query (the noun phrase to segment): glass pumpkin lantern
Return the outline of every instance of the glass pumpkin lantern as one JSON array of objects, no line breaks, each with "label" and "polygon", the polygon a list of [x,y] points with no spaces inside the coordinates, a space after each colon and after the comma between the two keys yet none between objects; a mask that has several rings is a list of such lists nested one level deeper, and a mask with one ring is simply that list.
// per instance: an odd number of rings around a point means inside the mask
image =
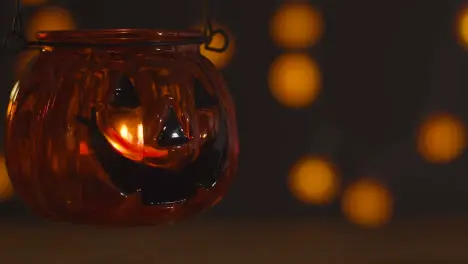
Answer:
[{"label": "glass pumpkin lantern", "polygon": [[199,47],[206,39],[204,32],[134,29],[114,29],[40,32],[38,36],[41,52],[16,84],[7,116],[6,146],[8,171],[17,194],[38,214],[52,220],[89,224],[116,225],[145,225],[172,222],[195,215],[215,205],[225,194],[234,176],[237,165],[238,143],[234,106],[222,77],[211,62],[200,54]]}]

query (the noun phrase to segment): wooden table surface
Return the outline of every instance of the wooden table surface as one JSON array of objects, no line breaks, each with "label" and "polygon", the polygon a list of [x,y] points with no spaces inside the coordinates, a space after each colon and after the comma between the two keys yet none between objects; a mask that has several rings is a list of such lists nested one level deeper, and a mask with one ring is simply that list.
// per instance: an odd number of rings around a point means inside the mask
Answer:
[{"label": "wooden table surface", "polygon": [[6,220],[0,222],[0,263],[12,264],[31,263],[37,264],[46,263],[90,264],[157,263],[219,263],[223,264],[240,263],[290,264],[294,263],[335,264],[412,264],[416,263],[427,264],[468,263],[468,219],[448,220],[409,220],[394,224],[383,230],[363,230],[342,222],[330,220],[302,219],[279,220],[265,219],[212,220],[200,219],[192,222],[162,227],[125,228],[123,229],[74,226],[63,224]]}]

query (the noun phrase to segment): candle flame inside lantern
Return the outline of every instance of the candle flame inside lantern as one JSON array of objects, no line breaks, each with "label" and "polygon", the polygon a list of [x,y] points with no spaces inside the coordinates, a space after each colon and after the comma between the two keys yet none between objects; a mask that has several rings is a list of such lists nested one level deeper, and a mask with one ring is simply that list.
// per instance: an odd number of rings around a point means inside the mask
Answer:
[{"label": "candle flame inside lantern", "polygon": [[[124,139],[129,143],[133,143],[134,137],[131,132],[129,132],[127,125],[123,124],[122,123],[120,130],[120,136]],[[143,126],[141,123],[137,125],[137,132],[136,145],[140,146],[140,147],[144,145],[144,133]]]},{"label": "candle flame inside lantern", "polygon": [[135,126],[131,126],[125,123],[120,125],[119,132],[113,129],[108,129],[107,137],[112,146],[119,152],[123,155],[131,159],[136,161],[140,161],[147,157],[162,157],[168,155],[168,151],[156,149],[152,147],[146,146],[144,144],[144,131],[143,124],[140,123]]},{"label": "candle flame inside lantern", "polygon": [[138,140],[137,144],[142,145],[144,144],[144,140],[143,125],[141,124],[138,125],[137,136]]},{"label": "candle flame inside lantern", "polygon": [[123,124],[120,129],[120,133],[121,137],[128,141],[128,142],[132,142],[132,136],[128,131],[128,127],[124,124]]}]

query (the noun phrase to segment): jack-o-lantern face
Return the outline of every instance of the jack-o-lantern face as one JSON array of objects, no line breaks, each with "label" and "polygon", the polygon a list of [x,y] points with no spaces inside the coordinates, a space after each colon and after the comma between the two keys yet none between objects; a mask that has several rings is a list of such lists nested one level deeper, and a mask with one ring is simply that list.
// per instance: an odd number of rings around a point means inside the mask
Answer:
[{"label": "jack-o-lantern face", "polygon": [[[207,91],[196,76],[192,76],[188,83],[165,84],[166,90],[156,95],[153,104],[149,107],[142,106],[139,92],[131,78],[121,74],[117,79],[113,88],[109,89],[104,101],[97,107],[93,109],[89,119],[78,117],[81,122],[88,126],[93,150],[100,164],[118,190],[125,195],[140,193],[144,204],[156,205],[181,202],[193,197],[200,188],[210,189],[214,186],[225,161],[228,144],[226,116],[219,104],[218,98]],[[154,118],[148,120],[148,116]]]},{"label": "jack-o-lantern face", "polygon": [[[210,62],[200,54],[198,44],[179,44],[205,37],[199,32],[163,32],[152,30],[92,30],[88,31],[54,31],[41,35],[41,40],[79,43],[77,47],[59,47],[44,49],[18,83],[18,93],[12,100],[7,124],[6,145],[8,171],[16,192],[35,212],[50,219],[92,224],[116,224],[133,225],[165,223],[187,218],[213,206],[225,195],[236,171],[238,150],[237,130],[233,103],[220,74]],[[175,45],[152,47],[138,44],[148,41],[159,41]],[[100,45],[83,49],[90,41]]]}]

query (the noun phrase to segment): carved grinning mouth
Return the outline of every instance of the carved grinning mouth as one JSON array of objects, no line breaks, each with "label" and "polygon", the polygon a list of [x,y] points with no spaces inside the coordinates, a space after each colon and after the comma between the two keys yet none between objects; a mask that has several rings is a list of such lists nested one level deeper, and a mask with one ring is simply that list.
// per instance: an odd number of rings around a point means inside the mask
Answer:
[{"label": "carved grinning mouth", "polygon": [[[122,155],[115,149],[98,127],[97,120],[97,111],[93,107],[90,120],[79,116],[78,121],[87,126],[90,136],[90,144],[96,158],[104,170],[115,187],[125,196],[137,193],[141,193],[142,202],[146,205],[160,205],[184,202],[196,195],[197,191],[201,187],[208,189],[212,188],[216,183],[219,177],[224,171],[226,163],[226,153],[228,145],[227,129],[220,129],[216,139],[208,141],[202,148],[196,160],[180,170],[173,170],[153,167],[130,159]],[[223,127],[225,128],[226,123],[223,118]]]},{"label": "carved grinning mouth", "polygon": [[[137,193],[141,193],[142,203],[146,205],[163,205],[183,202],[195,196],[200,188],[210,189],[215,185],[218,179],[224,172],[227,161],[228,138],[226,117],[223,110],[219,113],[219,127],[215,137],[208,139],[204,144],[195,160],[183,168],[175,170],[160,168],[147,165],[137,160],[130,159],[118,151],[109,140],[109,133],[104,134],[98,126],[96,109],[92,107],[90,118],[77,117],[78,121],[87,126],[90,137],[90,145],[93,150],[95,157],[115,187],[125,196]],[[173,110],[172,109],[158,137],[158,145],[165,147],[186,144],[189,139],[183,130]],[[123,107],[130,108],[139,106],[138,97],[132,84],[128,79],[122,77],[110,103],[115,107]],[[196,77],[194,83],[194,100],[196,109],[211,109],[218,106],[219,101],[205,90]],[[168,154],[162,150],[158,150],[148,147],[142,154],[158,157]],[[117,134],[111,134],[112,139],[120,140]],[[128,150],[132,147],[127,144]]]}]

